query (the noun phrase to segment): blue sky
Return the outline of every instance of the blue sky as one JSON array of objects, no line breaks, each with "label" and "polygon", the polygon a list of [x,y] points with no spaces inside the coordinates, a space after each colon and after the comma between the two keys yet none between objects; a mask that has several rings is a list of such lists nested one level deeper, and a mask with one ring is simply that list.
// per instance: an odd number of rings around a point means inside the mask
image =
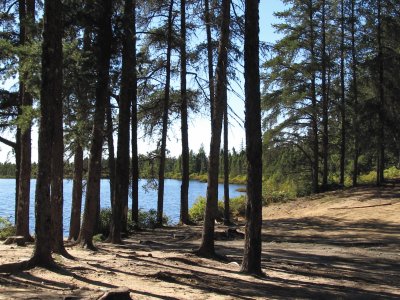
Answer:
[{"label": "blue sky", "polygon": [[[274,42],[278,37],[271,25],[277,21],[273,15],[274,12],[283,10],[284,6],[280,0],[261,0],[259,9],[260,15],[260,40],[269,43]],[[189,125],[189,145],[191,149],[196,150],[203,144],[205,148],[206,152],[208,152],[210,136],[210,125],[207,118],[197,118]],[[235,122],[232,122],[229,131],[229,148],[235,147],[236,149],[240,149],[241,143],[245,144],[245,135],[244,128],[240,126]],[[167,148],[171,151],[171,154],[175,156],[179,155],[181,151],[179,139],[179,126],[175,126],[169,137],[170,139],[167,144]],[[237,115],[244,119],[244,102],[231,94],[228,100],[230,105]],[[146,143],[141,146],[146,148]],[[242,82],[242,88],[244,83]],[[176,133],[174,137],[174,132]]]}]

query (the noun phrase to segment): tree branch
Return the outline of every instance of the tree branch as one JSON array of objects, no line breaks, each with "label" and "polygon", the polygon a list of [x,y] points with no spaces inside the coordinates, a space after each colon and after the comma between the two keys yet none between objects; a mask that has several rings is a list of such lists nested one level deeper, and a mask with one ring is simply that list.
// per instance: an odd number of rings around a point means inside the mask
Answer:
[{"label": "tree branch", "polygon": [[0,136],[0,142],[1,142],[9,146],[14,149],[16,149],[17,144],[16,143],[6,139]]}]

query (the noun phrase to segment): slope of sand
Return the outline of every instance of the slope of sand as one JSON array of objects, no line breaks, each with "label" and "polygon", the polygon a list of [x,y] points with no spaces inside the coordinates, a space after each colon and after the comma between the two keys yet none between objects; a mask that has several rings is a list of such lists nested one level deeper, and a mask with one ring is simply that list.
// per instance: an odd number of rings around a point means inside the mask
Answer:
[{"label": "slope of sand", "polygon": [[[166,228],[139,232],[124,241],[125,245],[98,244],[100,251],[94,252],[81,249],[77,247],[66,249],[77,259],[73,261],[56,256],[56,262],[65,268],[63,274],[51,272],[40,268],[11,274],[0,274],[0,299],[95,299],[111,288],[123,286],[130,288],[132,299],[276,299],[301,298],[400,299],[400,183],[392,183],[383,188],[365,187],[329,193],[265,207],[263,211],[263,249],[262,264],[266,278],[256,278],[239,274],[243,243],[239,234],[226,238],[224,232],[227,228],[218,224],[216,247],[218,252],[226,256],[227,260],[218,261],[197,257],[191,253],[200,243],[201,226]],[[0,245],[0,264],[28,259],[32,251],[32,244],[25,247]],[[243,226],[236,226],[238,232],[243,231]]]}]

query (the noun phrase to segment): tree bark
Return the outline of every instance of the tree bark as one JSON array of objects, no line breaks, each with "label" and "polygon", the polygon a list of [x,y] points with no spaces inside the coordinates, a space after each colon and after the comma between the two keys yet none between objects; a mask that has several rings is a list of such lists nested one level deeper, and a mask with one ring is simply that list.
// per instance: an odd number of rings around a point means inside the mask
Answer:
[{"label": "tree bark", "polygon": [[34,265],[50,267],[55,264],[51,255],[51,210],[50,191],[51,165],[53,153],[53,144],[54,138],[52,129],[55,122],[55,111],[57,107],[56,103],[62,103],[62,4],[60,0],[46,0],[44,6],[44,26],[42,48],[42,74],[40,110],[41,118],[39,130],[38,153],[38,175],[36,183],[35,206],[35,212],[36,216],[35,225],[35,248],[30,262]]},{"label": "tree bark", "polygon": [[[55,97],[53,100],[53,115],[52,133],[53,137],[52,142],[51,171],[51,192],[50,197],[52,232],[51,239],[52,237],[52,249],[54,253],[60,254],[66,257],[71,257],[64,248],[63,237],[63,187],[64,165],[64,150],[63,127],[63,101],[62,97]],[[60,64],[62,64],[62,54],[61,52]],[[62,82],[61,87],[62,89]]]},{"label": "tree bark", "polygon": [[312,189],[313,193],[319,193],[319,149],[318,126],[318,112],[316,92],[316,82],[315,61],[316,57],[315,50],[315,41],[314,18],[314,9],[312,0],[309,0],[309,10],[310,32],[310,47],[312,75],[311,76],[311,106],[312,113],[311,120],[312,138],[313,136],[312,147],[313,151],[312,170]]},{"label": "tree bark", "polygon": [[181,0],[181,47],[180,51],[181,53],[181,70],[180,74],[181,78],[181,126],[182,148],[182,173],[181,196],[180,223],[185,224],[189,224],[188,207],[188,201],[189,179],[189,152],[188,129],[188,109],[186,73],[187,73],[186,68],[187,61],[186,56],[186,0]]},{"label": "tree bark", "polygon": [[70,223],[70,227],[68,240],[77,240],[79,236],[80,227],[81,223],[81,212],[82,200],[83,186],[82,182],[83,178],[83,150],[82,146],[78,143],[75,148],[74,159],[74,175],[73,179],[72,202]]},{"label": "tree bark", "polygon": [[133,78],[130,73],[134,66],[134,35],[131,29],[134,23],[133,12],[133,0],[125,0],[123,22],[123,38],[122,61],[122,72],[119,108],[118,146],[117,149],[116,174],[116,186],[114,204],[112,211],[112,218],[109,241],[112,243],[122,243],[121,236],[121,230],[127,231],[127,218],[128,206],[129,184],[129,136],[130,106],[134,95],[133,86],[134,85]]},{"label": "tree bark", "polygon": [[111,51],[111,43],[112,35],[111,24],[112,0],[98,0],[98,6],[97,31],[96,45],[95,49],[96,55],[97,80],[95,93],[96,95],[95,114],[92,135],[92,142],[90,148],[89,169],[84,213],[82,226],[78,240],[82,247],[86,247],[91,249],[95,249],[93,242],[94,231],[97,221],[96,216],[93,212],[97,211],[100,204],[100,190],[101,168],[102,151],[104,132],[104,123],[107,101],[109,94],[109,74]]},{"label": "tree bark", "polygon": [[345,23],[344,21],[345,17],[345,13],[344,0],[341,0],[341,34],[340,57],[340,67],[341,89],[341,134],[340,157],[340,185],[344,188],[345,174],[346,150],[346,109],[345,86]]},{"label": "tree bark", "polygon": [[52,225],[52,249],[54,253],[57,253],[67,257],[69,256],[64,247],[63,240],[63,181],[64,161],[63,157],[64,153],[63,130],[63,110],[62,98],[53,100],[54,111],[53,109],[54,117],[54,123],[52,124],[53,136],[51,164],[52,164],[51,185],[51,211],[52,219],[51,217]]},{"label": "tree bark", "polygon": [[157,221],[156,219],[157,226],[162,226],[163,211],[164,193],[164,175],[165,171],[166,149],[166,144],[168,125],[168,117],[170,97],[170,88],[171,66],[171,62],[172,40],[173,5],[174,1],[171,0],[169,5],[168,20],[167,44],[166,65],[166,82],[165,87],[163,107],[162,128],[162,133],[160,153],[160,160],[158,182],[158,191],[157,214]]},{"label": "tree bark", "polygon": [[212,44],[211,23],[211,14],[209,4],[209,0],[205,0],[205,16],[207,43],[207,48],[208,70],[209,86],[209,90],[210,96],[209,94],[210,102],[210,109],[211,121],[212,123],[213,115],[213,111],[215,94],[214,81],[213,60],[213,48]]},{"label": "tree bark", "polygon": [[224,174],[224,225],[231,225],[230,216],[230,208],[229,203],[230,205],[229,186],[229,175],[230,171],[229,164],[229,153],[228,146],[229,148],[228,135],[228,114],[227,89],[225,89],[224,94],[224,115],[223,117],[224,121],[223,125],[224,141],[223,145],[224,149],[223,153],[224,157],[223,156]]},{"label": "tree bark", "polygon": [[377,3],[378,7],[377,24],[377,32],[378,52],[379,74],[379,100],[378,123],[378,128],[377,151],[377,182],[376,182],[378,186],[382,185],[384,181],[384,160],[385,156],[384,151],[385,146],[384,143],[384,111],[385,107],[384,82],[384,70],[382,34],[382,1],[378,0]]},{"label": "tree bark", "polygon": [[[33,241],[29,231],[29,215],[30,193],[31,165],[31,121],[25,128],[19,128],[19,141],[20,147],[18,152],[19,162],[17,169],[19,173],[17,177],[18,182],[17,186],[18,190],[17,191],[16,204],[17,208],[16,215],[16,234],[24,237],[25,241]],[[29,6],[26,1],[20,0],[19,3],[20,27],[20,44],[22,45],[29,41],[31,33],[27,25],[34,22],[34,18],[35,10],[34,1],[29,0]],[[24,108],[32,106],[32,97],[26,90],[23,80],[25,74],[20,74],[20,104],[22,108],[22,114]]]},{"label": "tree bark", "polygon": [[359,122],[358,109],[359,111],[358,102],[358,89],[357,68],[358,64],[357,59],[356,46],[355,42],[356,40],[355,36],[356,30],[355,2],[355,0],[351,0],[351,42],[352,64],[352,75],[353,97],[353,111],[354,115],[353,119],[354,137],[354,147],[353,168],[352,185],[357,187],[358,169],[359,145]]},{"label": "tree bark", "polygon": [[132,163],[132,171],[131,169],[132,177],[132,220],[135,224],[136,227],[138,227],[139,220],[138,216],[139,210],[138,204],[139,196],[139,173],[138,150],[138,146],[137,141],[138,137],[137,130],[137,76],[136,69],[137,65],[136,52],[136,45],[137,41],[136,34],[136,0],[133,0],[133,22],[132,26],[133,34],[133,51],[134,55],[132,64],[133,90],[131,112],[132,116],[131,125]]},{"label": "tree bark", "polygon": [[322,156],[323,160],[322,179],[322,184],[323,188],[326,188],[328,181],[328,158],[329,152],[328,121],[328,109],[329,101],[327,89],[327,65],[326,42],[326,1],[322,0],[322,36],[322,71],[322,78],[321,82],[322,86],[322,124],[323,128],[322,139]]},{"label": "tree bark", "polygon": [[218,61],[216,71],[216,95],[213,104],[213,110],[211,126],[211,136],[209,160],[208,173],[207,198],[205,212],[201,244],[197,252],[200,256],[215,256],[214,235],[215,220],[217,211],[218,199],[218,181],[219,161],[221,138],[224,100],[224,93],[227,83],[227,69],[228,57],[230,12],[230,0],[222,0],[221,21],[222,19],[220,40],[218,50]]},{"label": "tree bark", "polygon": [[112,117],[112,112],[111,101],[110,103],[111,98],[109,96],[107,100],[106,117],[106,121],[107,127],[106,131],[108,150],[108,163],[109,175],[110,197],[110,201],[111,207],[112,209],[114,205],[115,195],[115,185],[116,169],[115,165],[114,144],[114,139],[113,135],[114,131]]},{"label": "tree bark", "polygon": [[241,268],[241,272],[258,275],[262,275],[261,264],[261,250],[262,204],[262,145],[261,122],[260,91],[259,58],[259,25],[258,0],[246,0],[245,5],[245,34],[244,55],[245,99],[245,119],[246,141],[247,172],[248,176],[247,183],[247,193],[248,197],[246,209],[245,241],[244,250],[244,254]]}]

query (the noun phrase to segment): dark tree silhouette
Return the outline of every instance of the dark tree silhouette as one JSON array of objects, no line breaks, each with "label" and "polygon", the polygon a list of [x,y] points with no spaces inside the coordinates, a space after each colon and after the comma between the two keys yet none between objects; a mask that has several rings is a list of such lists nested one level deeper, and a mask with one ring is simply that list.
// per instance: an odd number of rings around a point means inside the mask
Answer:
[{"label": "dark tree silhouette", "polygon": [[170,97],[171,66],[172,39],[173,15],[173,7],[175,1],[171,0],[169,5],[168,16],[167,42],[166,65],[166,81],[165,85],[163,105],[162,124],[162,132],[160,154],[160,159],[158,179],[158,191],[157,214],[157,226],[162,226],[163,213],[164,197],[164,181],[165,171],[166,151],[166,147],[168,124],[168,117]]},{"label": "dark tree silhouette", "polygon": [[215,221],[217,209],[218,197],[218,183],[219,161],[222,126],[224,99],[224,94],[226,89],[227,77],[228,50],[229,40],[230,8],[230,0],[223,0],[221,14],[221,32],[218,50],[218,59],[216,71],[216,93],[213,104],[212,112],[211,133],[210,152],[209,157],[208,174],[207,197],[202,236],[201,247],[197,250],[197,254],[201,256],[215,256],[214,239],[214,235]]},{"label": "dark tree silhouette", "polygon": [[95,92],[96,98],[94,120],[92,135],[92,140],[90,148],[89,169],[87,184],[86,199],[82,226],[78,240],[82,247],[86,247],[91,249],[95,249],[93,242],[93,237],[97,221],[97,213],[100,203],[100,188],[101,166],[104,129],[105,112],[109,95],[109,74],[111,50],[111,41],[112,35],[111,24],[112,0],[97,0],[96,6],[95,22],[97,33],[95,48],[97,75],[96,90]]},{"label": "dark tree silhouette", "polygon": [[31,260],[34,265],[49,266],[53,266],[54,262],[51,255],[51,226],[50,185],[52,161],[53,152],[54,134],[53,127],[55,122],[56,110],[61,108],[57,104],[62,102],[62,5],[60,0],[45,1],[43,41],[42,46],[42,77],[40,101],[41,118],[39,130],[38,153],[38,175],[36,184],[35,205],[35,249]]},{"label": "dark tree silhouette", "polygon": [[186,55],[186,0],[181,0],[181,43],[180,47],[181,61],[181,74],[180,72],[181,80],[181,126],[182,148],[182,172],[181,195],[180,222],[183,224],[189,224],[188,207],[188,201],[189,179],[189,153],[188,130],[188,104],[186,86],[186,72],[187,74],[186,67],[187,62]]},{"label": "dark tree silhouette", "polygon": [[244,60],[245,96],[245,124],[246,138],[247,176],[247,197],[245,235],[244,255],[240,272],[252,274],[261,275],[261,237],[262,215],[262,149],[261,126],[260,89],[259,58],[259,23],[258,0],[246,0],[245,5],[245,27]]},{"label": "dark tree silhouette", "polygon": [[[24,237],[25,240],[29,241],[33,241],[33,240],[29,232],[29,214],[30,192],[31,166],[31,121],[28,125],[20,130],[20,147],[18,152],[20,160],[19,165],[19,173],[17,177],[18,182],[17,186],[18,190],[17,191],[16,204],[17,208],[16,213],[16,234]],[[33,25],[35,18],[35,0],[29,0],[27,1],[21,0],[19,2],[20,32],[20,44],[22,45],[31,40],[32,32],[29,25]],[[19,88],[20,104],[24,107],[32,107],[32,97],[30,93],[26,91],[25,85],[23,82],[24,74],[20,74],[20,80],[21,80]]]},{"label": "dark tree silhouette", "polygon": [[128,207],[129,181],[129,152],[129,135],[130,107],[134,94],[133,88],[134,84],[131,72],[134,66],[134,38],[132,28],[134,20],[133,15],[133,0],[126,0],[124,5],[123,28],[122,70],[121,89],[119,103],[119,122],[117,155],[116,168],[116,187],[114,197],[114,205],[112,211],[112,218],[109,241],[113,243],[121,243],[121,229],[126,230],[126,228],[122,228],[122,220],[124,215],[127,215]]}]

